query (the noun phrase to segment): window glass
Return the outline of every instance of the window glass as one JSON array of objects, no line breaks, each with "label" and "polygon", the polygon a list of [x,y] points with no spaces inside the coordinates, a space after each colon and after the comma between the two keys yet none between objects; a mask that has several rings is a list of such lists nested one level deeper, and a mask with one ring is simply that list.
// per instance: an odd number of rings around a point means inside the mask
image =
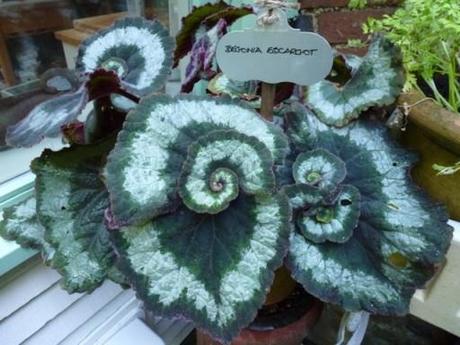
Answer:
[{"label": "window glass", "polygon": [[[148,18],[158,18],[165,26],[177,29],[179,17],[175,11],[183,0],[61,0],[0,0],[0,136],[4,133],[9,110],[12,103],[26,106],[28,101],[34,97],[40,97],[42,92],[38,77],[50,68],[61,67],[74,68],[79,43],[94,32],[109,25],[116,19],[131,13],[141,13]],[[0,147],[0,184],[22,174],[28,170],[31,159],[38,156],[45,146],[55,149],[62,147],[61,139],[46,139],[33,148],[15,149]]]}]

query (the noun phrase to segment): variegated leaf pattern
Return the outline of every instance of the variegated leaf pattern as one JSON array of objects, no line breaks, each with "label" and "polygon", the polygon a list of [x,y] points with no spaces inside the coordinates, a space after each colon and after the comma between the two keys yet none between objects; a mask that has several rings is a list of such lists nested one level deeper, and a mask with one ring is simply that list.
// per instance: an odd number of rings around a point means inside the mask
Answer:
[{"label": "variegated leaf pattern", "polygon": [[[413,154],[398,146],[390,136],[385,127],[377,121],[362,120],[342,129],[331,128],[321,122],[310,110],[299,104],[293,104],[285,110],[287,131],[298,155],[321,150],[341,159],[346,169],[346,176],[336,191],[325,193],[314,186],[303,184],[285,187],[293,208],[296,230],[291,236],[291,244],[288,256],[288,264],[294,276],[310,293],[327,302],[339,304],[349,311],[365,310],[374,313],[390,315],[407,313],[410,299],[417,288],[422,288],[445,257],[452,235],[452,229],[447,224],[448,217],[444,208],[431,200],[410,180],[408,171],[416,160]],[[359,210],[354,207],[359,204]]]},{"label": "variegated leaf pattern", "polygon": [[201,137],[189,146],[187,158],[183,165],[182,171],[179,181],[179,193],[183,201],[189,209],[199,213],[208,213],[215,214],[221,212],[229,206],[230,202],[238,197],[240,189],[250,195],[273,194],[275,187],[275,178],[272,170],[273,164],[271,153],[265,145],[253,137],[241,134],[232,129],[227,131],[215,131]]},{"label": "variegated leaf pattern", "polygon": [[343,85],[338,85],[330,81],[321,81],[309,87],[306,101],[325,124],[341,127],[345,126],[353,120],[358,118],[362,112],[373,106],[380,106],[392,104],[401,91],[404,84],[404,75],[401,54],[398,48],[382,36],[376,36],[370,45],[367,55],[361,59],[350,56],[344,56],[347,66],[352,69],[350,79]]},{"label": "variegated leaf pattern", "polygon": [[88,74],[102,68],[116,72],[120,79],[123,87],[128,91],[139,96],[143,96],[164,86],[165,82],[171,71],[174,43],[167,30],[157,21],[149,21],[142,18],[127,17],[117,21],[111,26],[86,39],[80,46],[76,64],[76,68],[82,73]]},{"label": "variegated leaf pattern", "polygon": [[45,238],[51,245],[55,251],[53,266],[63,275],[62,286],[70,292],[80,292],[93,290],[103,282],[112,266],[114,254],[110,245],[109,236],[104,220],[104,212],[108,205],[108,193],[99,175],[104,158],[112,147],[115,140],[111,139],[97,144],[81,146],[75,145],[69,148],[56,152],[45,150],[40,158],[33,161],[32,170],[37,175],[36,182],[37,214],[40,222],[45,230]]},{"label": "variegated leaf pattern", "polygon": [[227,2],[221,0],[214,3],[207,3],[201,6],[194,7],[188,15],[182,19],[182,23],[181,28],[176,37],[176,49],[174,53],[174,67],[178,66],[180,60],[188,54],[191,50],[196,41],[197,33],[200,29],[206,31],[210,29],[223,19],[227,25],[231,25],[236,20],[244,16],[252,13],[252,9],[249,7],[235,7],[228,4]]},{"label": "variegated leaf pattern", "polygon": [[120,255],[122,272],[127,275],[138,295],[155,314],[170,317],[180,316],[193,321],[199,328],[203,328],[215,338],[228,343],[255,318],[257,311],[262,305],[273,280],[275,270],[282,264],[288,242],[290,213],[287,201],[282,195],[263,197],[247,196],[242,194],[226,210],[214,215],[195,213],[185,207],[181,207],[175,212],[157,218],[143,225],[127,227],[112,234],[116,248]]},{"label": "variegated leaf pattern", "polygon": [[4,208],[2,217],[3,219],[0,223],[0,235],[7,240],[14,241],[23,247],[40,250],[44,260],[50,262],[54,254],[54,250],[50,244],[44,239],[45,230],[38,220],[36,210],[36,201],[35,197],[32,197],[19,204],[5,209]]},{"label": "variegated leaf pattern", "polygon": [[112,231],[113,242],[120,256],[122,272],[127,275],[138,294],[155,313],[168,316],[180,315],[190,320],[219,340],[228,342],[253,320],[273,280],[274,270],[282,264],[287,248],[290,231],[290,208],[286,195],[277,193],[274,171],[275,163],[282,163],[288,150],[287,139],[280,128],[264,120],[256,113],[230,98],[152,96],[143,100],[128,117],[114,149],[108,159],[105,175],[111,199],[110,224],[121,229]]},{"label": "variegated leaf pattern", "polygon": [[181,88],[181,91],[187,93],[192,91],[195,84],[202,79],[204,80],[208,80],[216,75],[214,59],[216,52],[218,42],[223,35],[227,32],[227,24],[225,20],[221,19],[216,24],[216,25],[207,31],[203,26],[203,31],[198,31],[196,35],[195,42],[192,48],[191,53],[190,62],[186,69],[186,75]]},{"label": "variegated leaf pattern", "polygon": [[293,165],[293,176],[296,183],[316,186],[322,190],[329,190],[334,188],[345,179],[346,173],[345,163],[338,157],[323,149],[317,149],[315,150],[306,152],[299,154]]},{"label": "variegated leaf pattern", "polygon": [[166,96],[155,95],[146,98],[131,112],[118,138],[115,148],[108,158],[105,174],[109,191],[111,195],[111,206],[114,222],[121,225],[140,224],[158,215],[167,213],[177,207],[180,202],[177,186],[183,164],[186,160],[189,146],[203,135],[218,130],[233,130],[241,134],[255,138],[267,147],[275,163],[281,163],[288,150],[287,140],[280,128],[267,122],[246,106],[226,98],[219,98],[184,96],[173,98]]}]

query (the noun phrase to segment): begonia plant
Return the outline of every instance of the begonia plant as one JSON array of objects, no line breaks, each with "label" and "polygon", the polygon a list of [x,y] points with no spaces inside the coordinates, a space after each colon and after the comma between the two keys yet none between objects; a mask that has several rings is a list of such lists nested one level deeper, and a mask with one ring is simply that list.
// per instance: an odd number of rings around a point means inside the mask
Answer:
[{"label": "begonia plant", "polygon": [[57,269],[63,276],[63,287],[70,292],[92,291],[108,278],[131,286],[148,309],[158,315],[186,318],[218,340],[228,343],[253,321],[264,302],[274,278],[274,273],[285,261],[293,277],[311,294],[326,302],[337,304],[350,311],[362,310],[377,314],[400,315],[407,313],[410,299],[416,288],[423,287],[443,260],[452,236],[444,208],[430,200],[410,179],[409,171],[416,158],[395,143],[379,121],[361,117],[362,110],[391,103],[402,87],[399,52],[383,38],[377,38],[368,55],[362,59],[354,58],[350,81],[343,87],[328,81],[310,88],[302,103],[293,101],[281,103],[282,126],[266,121],[254,110],[254,106],[237,97],[180,95],[173,97],[156,92],[164,85],[173,60],[173,43],[160,23],[127,17],[92,37],[81,44],[77,64],[79,87],[38,105],[18,123],[6,129],[6,143],[26,146],[75,120],[87,99],[96,99],[95,118],[83,122],[83,131],[93,133],[57,152],[46,150],[31,165],[36,177],[35,196],[20,205],[4,210],[0,230],[3,237],[40,250],[49,265]]}]

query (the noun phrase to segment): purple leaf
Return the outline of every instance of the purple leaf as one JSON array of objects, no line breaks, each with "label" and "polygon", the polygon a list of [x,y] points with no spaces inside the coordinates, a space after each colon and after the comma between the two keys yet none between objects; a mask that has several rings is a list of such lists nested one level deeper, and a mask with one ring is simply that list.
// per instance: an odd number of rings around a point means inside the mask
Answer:
[{"label": "purple leaf", "polygon": [[186,71],[186,77],[182,87],[182,92],[191,92],[195,83],[202,79],[209,80],[217,74],[217,71],[213,70],[213,64],[219,39],[227,32],[227,24],[225,19],[220,19],[214,27],[207,31],[200,30],[197,36],[191,52],[191,59]]}]

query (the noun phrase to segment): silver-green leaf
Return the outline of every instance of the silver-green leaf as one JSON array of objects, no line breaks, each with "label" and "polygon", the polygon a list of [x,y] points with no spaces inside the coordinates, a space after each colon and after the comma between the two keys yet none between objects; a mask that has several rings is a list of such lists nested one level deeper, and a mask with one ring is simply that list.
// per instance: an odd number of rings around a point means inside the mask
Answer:
[{"label": "silver-green leaf", "polygon": [[131,282],[138,295],[155,314],[170,317],[180,316],[193,321],[198,327],[203,328],[215,338],[228,343],[245,327],[254,319],[258,309],[262,306],[274,276],[274,270],[282,264],[290,231],[290,212],[286,198],[281,195],[276,195],[265,197],[247,196],[242,193],[226,210],[214,215],[194,213],[184,206],[175,212],[157,218],[141,226],[130,226],[114,232],[112,237],[121,261],[121,269]]},{"label": "silver-green leaf", "polygon": [[346,170],[344,162],[341,159],[327,151],[322,149],[317,149],[315,150],[299,154],[293,166],[293,176],[296,182],[300,184],[306,184],[315,186],[322,190],[331,190],[336,188],[345,178],[346,174]]},{"label": "silver-green leaf", "polygon": [[109,204],[107,191],[99,175],[104,157],[113,145],[113,139],[95,145],[77,146],[56,152],[45,150],[41,157],[33,161],[32,170],[37,175],[36,182],[37,211],[38,217],[45,230],[45,238],[55,250],[53,265],[63,276],[62,284],[68,291],[75,292],[91,291],[100,285],[107,276],[108,270],[112,267],[114,254],[110,245],[108,231],[105,226],[104,213]]},{"label": "silver-green leaf", "polygon": [[76,68],[82,73],[91,73],[101,68],[114,71],[119,77],[124,88],[136,95],[143,96],[164,86],[165,82],[171,71],[174,43],[167,30],[157,21],[149,21],[142,18],[127,17],[117,21],[111,26],[86,39],[81,45],[77,56]]},{"label": "silver-green leaf", "polygon": [[196,212],[213,214],[218,213],[227,208],[232,200],[236,199],[239,194],[239,189],[250,195],[261,195],[274,193],[275,179],[272,169],[274,163],[270,152],[265,145],[253,137],[241,134],[233,130],[227,131],[215,131],[201,137],[189,146],[187,158],[183,165],[182,172],[179,181],[179,193],[183,201],[188,207]]},{"label": "silver-green leaf", "polygon": [[327,241],[343,243],[349,240],[358,224],[360,213],[360,195],[358,189],[350,185],[344,185],[339,188],[340,192],[332,204],[319,203],[299,214],[296,218],[296,224],[301,234],[307,239],[316,243],[322,243]]},{"label": "silver-green leaf", "polygon": [[[309,87],[306,102],[310,105],[322,122],[332,126],[343,127],[358,117],[362,112],[373,106],[380,106],[392,104],[401,91],[404,84],[404,76],[400,51],[390,42],[382,36],[376,36],[370,45],[368,53],[362,60],[354,59],[346,64],[353,67],[351,78],[343,85],[337,85],[329,81],[322,81]],[[344,55],[345,59],[350,58]]]},{"label": "silver-green leaf", "polygon": [[[396,144],[382,123],[374,120],[362,120],[342,129],[327,126],[306,108],[295,104],[285,112],[289,135],[298,153],[319,149],[325,150],[341,159],[345,163],[347,175],[342,183],[355,187],[361,196],[359,218],[357,225],[349,239],[343,243],[332,242],[325,237],[326,241],[321,243],[312,236],[312,227],[308,223],[306,227],[307,233],[298,229],[291,237],[291,244],[288,256],[288,264],[295,278],[312,294],[327,302],[339,304],[349,311],[365,310],[373,313],[390,315],[407,313],[411,297],[417,288],[422,288],[433,275],[437,266],[444,260],[452,237],[452,229],[447,224],[448,216],[444,208],[431,200],[409,179],[409,170],[416,160],[415,156]],[[340,197],[332,200],[336,203],[342,201]],[[354,196],[350,195],[349,201],[353,202]],[[321,214],[321,220],[328,218]]]},{"label": "silver-green leaf", "polygon": [[7,240],[14,241],[23,247],[40,250],[45,261],[51,260],[55,251],[44,238],[45,230],[38,220],[36,212],[36,199],[32,197],[19,204],[3,210],[3,219],[0,223],[0,235]]},{"label": "silver-green leaf", "polygon": [[275,164],[283,161],[288,149],[287,140],[280,128],[262,119],[258,114],[239,103],[226,98],[219,98],[184,96],[173,97],[154,95],[144,99],[129,115],[119,135],[114,149],[110,155],[104,172],[111,198],[112,223],[120,225],[140,224],[158,215],[168,213],[179,205],[180,201],[177,186],[182,167],[187,157],[189,146],[200,137],[213,131],[224,130],[233,130],[243,135],[256,138],[268,149]]}]

